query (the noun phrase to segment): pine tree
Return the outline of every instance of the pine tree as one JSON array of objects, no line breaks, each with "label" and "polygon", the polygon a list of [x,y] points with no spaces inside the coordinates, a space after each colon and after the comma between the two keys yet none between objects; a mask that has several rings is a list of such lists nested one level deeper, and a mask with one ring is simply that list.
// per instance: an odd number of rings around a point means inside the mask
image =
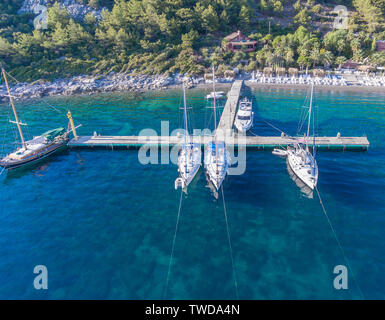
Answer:
[{"label": "pine tree", "polygon": [[203,11],[201,15],[202,22],[202,26],[206,29],[207,32],[214,32],[218,30],[219,26],[219,19],[217,13],[212,5],[209,5],[208,8]]},{"label": "pine tree", "polygon": [[252,22],[252,10],[250,7],[242,5],[239,16],[239,26],[245,31],[249,29]]}]

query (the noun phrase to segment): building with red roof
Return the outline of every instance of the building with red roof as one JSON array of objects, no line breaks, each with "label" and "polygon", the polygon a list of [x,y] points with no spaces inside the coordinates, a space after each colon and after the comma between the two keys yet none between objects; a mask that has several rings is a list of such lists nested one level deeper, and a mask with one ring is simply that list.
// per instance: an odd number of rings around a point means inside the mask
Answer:
[{"label": "building with red roof", "polygon": [[226,47],[225,49],[231,50],[232,52],[237,51],[243,51],[248,52],[255,51],[257,46],[257,41],[253,41],[248,37],[244,35],[238,30],[238,31],[233,33],[229,35],[224,38]]}]

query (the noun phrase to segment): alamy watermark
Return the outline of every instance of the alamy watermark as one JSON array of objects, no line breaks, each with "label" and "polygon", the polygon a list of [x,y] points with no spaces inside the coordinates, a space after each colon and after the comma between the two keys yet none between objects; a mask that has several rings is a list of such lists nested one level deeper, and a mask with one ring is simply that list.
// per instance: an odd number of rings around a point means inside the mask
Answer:
[{"label": "alamy watermark", "polygon": [[335,13],[339,15],[334,19],[333,28],[336,29],[347,29],[348,27],[348,18],[349,12],[346,6],[340,5],[339,5],[335,7],[333,11]]},{"label": "alamy watermark", "polygon": [[342,289],[347,290],[348,288],[348,271],[346,266],[342,265],[338,265],[334,267],[333,273],[338,275],[334,278],[333,285],[336,290],[340,290]]},{"label": "alamy watermark", "polygon": [[[138,142],[142,144],[138,152],[138,159],[140,163],[144,165],[153,164],[167,164],[171,163],[178,165],[178,154],[184,142],[185,129],[174,129],[170,135],[169,121],[161,121],[161,132],[160,137],[154,129],[144,129],[140,131],[138,138]],[[199,143],[205,146],[214,139],[215,134],[217,141],[226,141],[226,147],[230,155],[230,164],[228,171],[228,175],[242,175],[246,170],[246,135],[236,135],[233,129],[224,131],[217,129],[215,133],[208,129],[194,129],[191,137],[190,135],[190,142]]]},{"label": "alamy watermark", "polygon": [[48,28],[48,10],[46,6],[42,5],[38,5],[34,7],[34,13],[37,14],[33,22],[35,30],[43,30]]},{"label": "alamy watermark", "polygon": [[[34,268],[33,273],[38,275],[34,278],[33,285],[36,290],[48,290],[48,268],[44,265],[36,265]],[[342,290],[340,289],[347,290],[348,288],[348,270],[346,266],[342,265],[338,265],[334,267],[333,273],[337,275],[333,281],[333,285],[336,290]]]},{"label": "alamy watermark", "polygon": [[33,284],[35,289],[38,290],[47,290],[48,288],[48,271],[46,266],[42,265],[36,265],[34,268],[33,273],[38,275],[34,278]]}]

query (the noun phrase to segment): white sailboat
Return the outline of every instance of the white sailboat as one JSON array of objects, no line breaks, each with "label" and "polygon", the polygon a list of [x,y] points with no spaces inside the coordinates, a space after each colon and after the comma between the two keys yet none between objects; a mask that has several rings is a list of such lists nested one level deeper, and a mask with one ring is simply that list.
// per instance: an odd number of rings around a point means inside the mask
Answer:
[{"label": "white sailboat", "polygon": [[313,99],[314,85],[312,83],[308,120],[307,137],[305,141],[305,146],[300,143],[296,143],[291,146],[287,147],[287,160],[288,164],[295,175],[307,186],[313,191],[317,185],[318,179],[318,167],[317,163],[315,159],[315,147],[314,124],[314,115],[313,118],[313,155],[309,149],[309,138]]},{"label": "white sailboat", "polygon": [[213,68],[213,87],[214,97],[213,101],[214,111],[214,123],[215,131],[214,135],[213,140],[209,142],[205,149],[205,167],[207,176],[210,182],[211,182],[217,191],[220,188],[226,176],[229,162],[229,153],[226,147],[225,141],[218,140],[217,138],[216,109],[215,86],[215,77],[214,66]]},{"label": "white sailboat", "polygon": [[193,143],[190,138],[188,130],[187,113],[186,100],[185,85],[183,82],[184,111],[184,125],[185,127],[184,142],[178,156],[178,165],[179,177],[175,181],[175,189],[181,188],[186,189],[187,187],[194,178],[199,170],[201,163],[202,152],[201,151],[201,145],[197,143]]},{"label": "white sailboat", "polygon": [[235,123],[234,121],[235,126],[239,132],[244,133],[250,129],[252,127],[253,123],[253,118],[254,114],[252,110],[252,102],[245,97],[245,98],[240,101],[238,111],[235,118]]}]

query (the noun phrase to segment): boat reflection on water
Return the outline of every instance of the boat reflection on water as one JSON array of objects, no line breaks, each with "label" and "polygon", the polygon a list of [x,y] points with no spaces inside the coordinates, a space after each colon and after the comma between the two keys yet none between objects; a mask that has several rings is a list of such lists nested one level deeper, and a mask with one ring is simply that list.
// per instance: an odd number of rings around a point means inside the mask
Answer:
[{"label": "boat reflection on water", "polygon": [[214,185],[206,172],[205,173],[207,183],[206,188],[209,188],[213,195],[216,200],[217,200],[219,196],[218,191]]},{"label": "boat reflection on water", "polygon": [[33,170],[33,174],[36,176],[40,177],[44,176],[44,172],[47,171],[48,168],[50,163],[46,163],[39,166]]},{"label": "boat reflection on water", "polygon": [[287,160],[286,161],[287,169],[289,174],[291,178],[296,184],[300,189],[304,196],[310,199],[313,199],[313,190],[309,187],[300,179],[298,177],[293,171],[290,166]]},{"label": "boat reflection on water", "polygon": [[39,163],[29,164],[28,167],[22,167],[15,169],[6,171],[4,174],[6,180],[18,179],[27,175],[33,174],[36,177],[40,177],[44,176],[50,165],[50,162],[45,162],[43,163]]},{"label": "boat reflection on water", "polygon": [[[37,162],[32,162],[26,165],[10,170],[4,170],[2,176],[4,176],[5,181],[7,180],[18,179],[27,175],[32,174],[37,177],[41,177],[45,175],[46,171],[49,171],[50,166],[53,162],[57,161],[57,158],[51,158],[45,157],[47,158],[42,158],[36,161]],[[62,147],[61,149],[57,151],[57,156],[62,155],[69,156],[69,151],[66,147]]]},{"label": "boat reflection on water", "polygon": [[83,167],[85,162],[83,158],[81,156],[79,152],[75,152],[77,159],[76,163],[80,165],[82,167]]}]

